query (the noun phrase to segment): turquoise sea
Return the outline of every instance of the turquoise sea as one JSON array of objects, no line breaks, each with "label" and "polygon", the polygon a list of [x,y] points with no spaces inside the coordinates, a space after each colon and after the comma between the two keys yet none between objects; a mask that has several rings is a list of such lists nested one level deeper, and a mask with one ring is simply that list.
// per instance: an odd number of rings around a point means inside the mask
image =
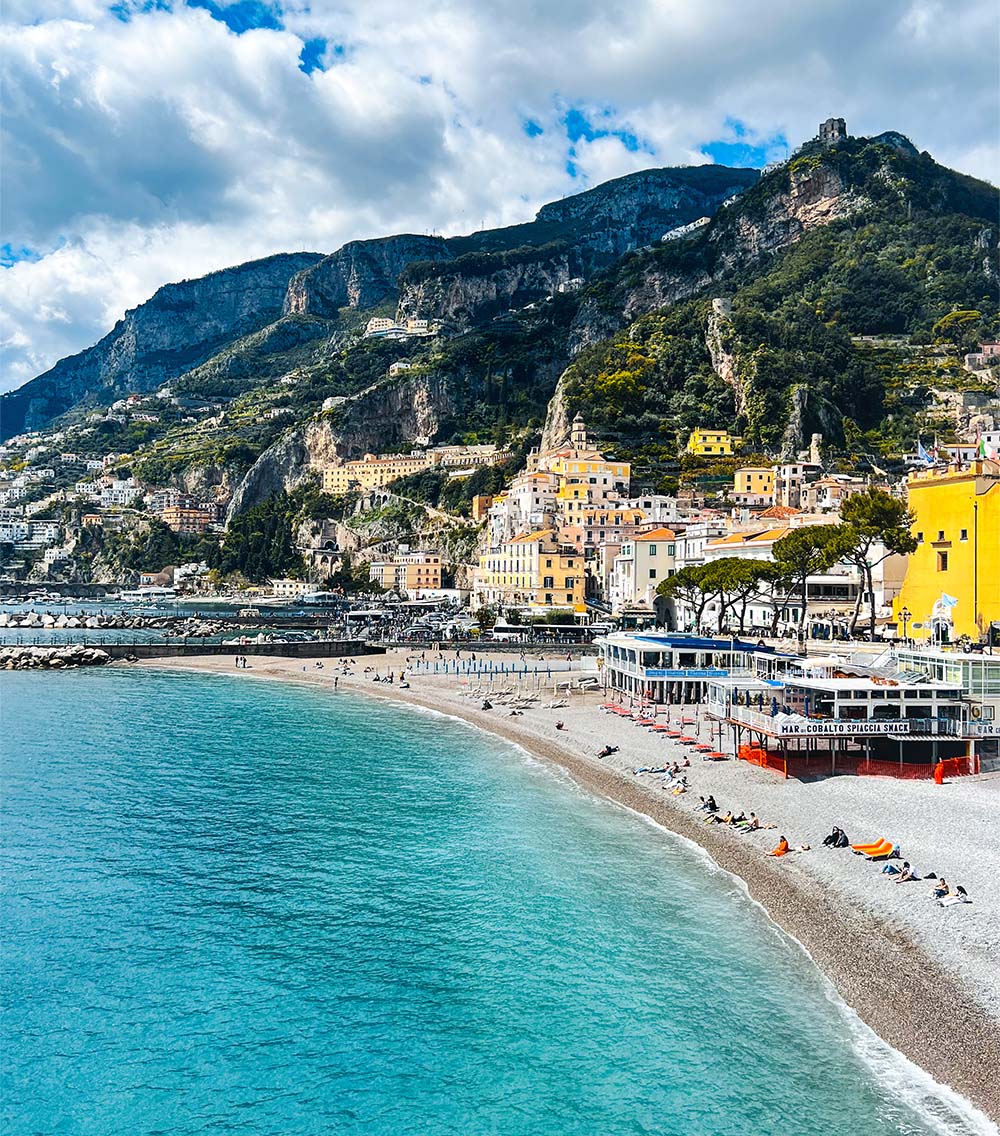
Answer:
[{"label": "turquoise sea", "polygon": [[589,796],[518,749],[450,719],[331,692],[245,678],[98,670],[2,676],[2,1015],[0,1131],[6,1134],[447,1134],[869,1136],[989,1131],[958,1101],[875,1040],[839,1003],[801,950],[779,933],[730,876],[714,870],[699,852],[622,809]]}]

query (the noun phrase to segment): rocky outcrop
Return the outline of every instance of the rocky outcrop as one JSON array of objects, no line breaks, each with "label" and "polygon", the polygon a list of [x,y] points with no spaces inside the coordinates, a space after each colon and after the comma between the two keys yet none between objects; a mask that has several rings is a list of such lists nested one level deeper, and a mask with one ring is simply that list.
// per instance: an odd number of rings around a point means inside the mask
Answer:
[{"label": "rocky outcrop", "polygon": [[518,308],[551,296],[574,275],[573,262],[568,251],[505,264],[499,262],[493,270],[478,264],[474,268],[460,259],[443,271],[426,272],[409,278],[404,274],[401,284],[398,318],[416,317],[452,321],[461,324],[499,314],[511,308]]},{"label": "rocky outcrop", "polygon": [[19,646],[0,648],[0,670],[57,669],[68,669],[83,666],[103,665],[111,661],[111,656],[102,649],[78,645],[63,647],[23,647]]},{"label": "rocky outcrop", "polygon": [[230,505],[227,520],[276,493],[293,489],[307,478],[314,467],[360,458],[366,453],[386,452],[422,436],[433,437],[438,431],[442,419],[455,409],[446,379],[432,373],[386,380],[343,402],[335,410],[290,431],[261,455],[239,485]]},{"label": "rocky outcrop", "polygon": [[100,404],[130,392],[149,392],[215,355],[226,343],[273,322],[280,314],[291,277],[320,258],[318,253],[280,254],[159,289],[149,301],[127,312],[107,336],[86,351],[65,359],[15,392],[4,395],[0,407],[0,439],[39,427],[78,404]]},{"label": "rocky outcrop", "polygon": [[747,190],[760,176],[757,170],[728,168],[723,165],[645,170],[613,180],[591,190],[542,206],[536,217],[537,226],[574,230],[578,246],[590,253],[589,268],[599,267],[600,259],[607,263],[632,249],[656,243],[670,230],[715,213],[724,201]]},{"label": "rocky outcrop", "polygon": [[[748,386],[753,380],[753,376],[746,373],[746,368],[739,365],[735,351],[735,332],[729,312],[713,307],[708,319],[706,331],[706,344],[713,368],[718,375],[733,388],[736,414],[745,416],[748,406]],[[751,368],[755,374],[757,368]]]},{"label": "rocky outcrop", "polygon": [[841,429],[840,414],[834,406],[811,391],[807,384],[797,384],[789,391],[789,417],[783,437],[781,453],[783,459],[794,459],[800,451],[808,449],[815,433],[829,437],[837,435]]},{"label": "rocky outcrop", "polygon": [[343,307],[362,308],[375,306],[396,295],[398,276],[411,262],[448,260],[453,256],[443,238],[414,235],[400,235],[377,240],[352,242],[299,273],[290,281],[284,303],[285,315],[316,315],[333,319]]}]

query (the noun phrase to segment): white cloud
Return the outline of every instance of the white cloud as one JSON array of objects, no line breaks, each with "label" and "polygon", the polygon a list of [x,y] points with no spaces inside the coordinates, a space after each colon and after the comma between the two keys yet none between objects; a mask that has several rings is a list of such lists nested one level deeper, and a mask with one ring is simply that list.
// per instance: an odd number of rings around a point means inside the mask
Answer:
[{"label": "white cloud", "polygon": [[[5,11],[4,242],[41,255],[0,272],[5,371],[0,388],[15,387],[65,354],[87,346],[161,284],[276,251],[307,248],[327,252],[347,240],[398,231],[459,231],[526,220],[542,202],[644,166],[704,161],[706,143],[731,137],[736,120],[756,145],[784,135],[794,146],[830,114],[844,115],[855,134],[899,129],[947,164],[996,180],[1000,164],[996,125],[996,64],[990,52],[969,46],[996,42],[998,15],[990,0],[899,0],[806,5],[790,0],[599,0],[552,6],[517,0],[498,5],[440,0],[405,7],[396,0],[286,0],[278,27],[235,34],[203,8],[135,11],[127,21],[89,0],[9,0]],[[601,133],[571,145],[561,119],[571,107],[584,108]],[[327,71],[298,68],[304,40],[325,38]],[[542,129],[532,137],[522,127],[529,119]]]}]

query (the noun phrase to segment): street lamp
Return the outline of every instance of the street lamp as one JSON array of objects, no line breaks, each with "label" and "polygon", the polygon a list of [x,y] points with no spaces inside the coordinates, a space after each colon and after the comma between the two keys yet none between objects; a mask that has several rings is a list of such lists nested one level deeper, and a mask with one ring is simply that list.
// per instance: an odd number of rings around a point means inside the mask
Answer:
[{"label": "street lamp", "polygon": [[907,629],[908,623],[912,617],[912,613],[904,606],[899,612],[899,616],[902,622],[903,628],[903,640],[905,646],[908,643],[907,636]]}]

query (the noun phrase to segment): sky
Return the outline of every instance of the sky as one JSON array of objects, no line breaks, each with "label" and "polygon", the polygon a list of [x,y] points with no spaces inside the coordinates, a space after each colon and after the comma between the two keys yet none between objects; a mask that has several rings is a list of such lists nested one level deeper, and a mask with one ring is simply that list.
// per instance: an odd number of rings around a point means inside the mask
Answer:
[{"label": "sky", "polygon": [[85,349],[161,285],[279,251],[332,251],[348,240],[402,232],[453,234],[529,220],[540,205],[640,168],[711,162],[761,166],[814,135],[821,119],[844,116],[853,135],[899,130],[947,165],[1000,183],[997,50],[1000,10],[994,0],[580,0],[567,4],[521,0],[314,0],[117,0],[4,0],[0,46],[4,91],[0,218],[0,391],[17,387],[68,354]]}]

